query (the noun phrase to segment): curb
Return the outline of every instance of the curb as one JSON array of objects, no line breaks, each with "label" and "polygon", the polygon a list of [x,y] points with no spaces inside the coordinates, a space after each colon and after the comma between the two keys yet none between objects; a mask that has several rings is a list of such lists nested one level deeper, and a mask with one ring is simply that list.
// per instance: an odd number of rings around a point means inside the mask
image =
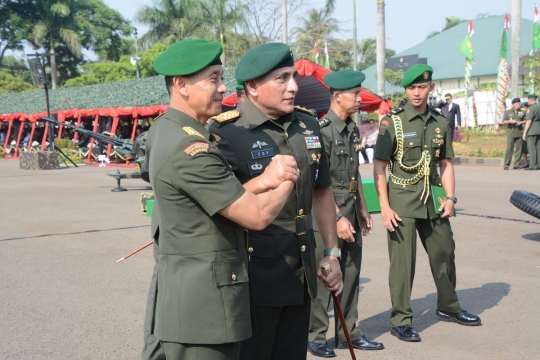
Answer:
[{"label": "curb", "polygon": [[502,167],[503,165],[503,159],[501,158],[489,158],[469,157],[456,157],[452,159],[454,165],[472,165],[491,166],[495,166]]}]

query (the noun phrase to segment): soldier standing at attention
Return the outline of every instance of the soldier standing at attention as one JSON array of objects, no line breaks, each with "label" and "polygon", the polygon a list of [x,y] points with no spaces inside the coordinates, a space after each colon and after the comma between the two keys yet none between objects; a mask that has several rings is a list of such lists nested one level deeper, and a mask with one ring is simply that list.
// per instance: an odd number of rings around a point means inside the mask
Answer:
[{"label": "soldier standing at attention", "polygon": [[[296,71],[292,54],[288,45],[281,43],[269,43],[253,47],[245,53],[238,64],[235,75],[236,79],[244,83],[247,95],[240,111],[233,110],[216,117],[209,130],[218,138],[218,147],[227,159],[237,177],[247,189],[255,191],[260,187],[261,178],[272,157],[278,154],[291,154],[295,159],[299,169],[300,176],[283,209],[273,223],[262,231],[248,231],[249,274],[255,308],[254,314],[256,326],[252,337],[240,343],[240,360],[288,360],[307,359],[306,347],[309,324],[311,298],[316,296],[318,275],[330,291],[341,292],[342,286],[335,216],[335,203],[330,186],[331,179],[319,125],[308,109],[295,109],[294,102],[298,89],[295,79]],[[323,261],[331,265],[331,273],[325,278],[315,260],[315,241],[312,228],[314,217],[317,222],[324,240],[325,256]]]},{"label": "soldier standing at attention", "polygon": [[[410,304],[415,268],[417,231],[428,256],[432,273],[437,289],[437,316],[443,320],[456,322],[463,325],[481,325],[480,317],[461,309],[456,293],[455,247],[449,219],[452,215],[456,201],[455,192],[455,179],[452,161],[453,155],[452,140],[445,118],[427,105],[428,95],[435,88],[431,80],[433,71],[429,65],[413,65],[405,74],[402,83],[409,101],[403,109],[398,109],[382,119],[375,152],[374,177],[379,197],[383,222],[388,232],[388,245],[390,260],[389,282],[392,305],[391,322],[391,334],[404,341],[420,341],[420,336],[412,326],[413,313]],[[435,208],[429,185],[443,187],[447,198],[439,197],[440,206]],[[388,184],[385,171],[388,165],[390,177]],[[440,177],[437,172],[437,165],[440,165]]]},{"label": "soldier standing at attention", "polygon": [[[371,234],[372,222],[363,194],[359,165],[360,136],[359,131],[351,116],[359,110],[361,100],[360,93],[365,76],[362,72],[347,69],[327,74],[322,81],[330,87],[331,103],[328,113],[319,121],[326,154],[328,158],[332,183],[331,187],[334,195],[338,238],[338,244],[341,251],[340,263],[343,275],[344,288],[340,298],[346,322],[354,348],[365,350],[379,350],[384,348],[383,344],[367,339],[356,324],[358,317],[358,304],[359,280],[362,258],[362,235]],[[308,349],[313,355],[323,357],[336,357],[335,353],[327,344],[326,339],[329,323],[327,311],[330,299],[330,293],[319,283],[317,297],[312,305],[308,343]],[[316,244],[316,254],[318,261],[322,261],[324,245],[322,238],[316,228],[315,234]],[[347,349],[346,340],[340,323],[338,322],[337,329],[336,348]]]},{"label": "soldier standing at attention", "polygon": [[526,122],[522,119],[525,117],[525,113],[521,108],[521,102],[520,98],[514,98],[512,101],[512,107],[506,110],[503,117],[503,124],[507,125],[506,135],[507,133],[507,144],[504,161],[504,170],[508,170],[513,156],[514,158],[514,162],[513,169],[517,171],[520,167],[522,150],[523,124]]},{"label": "soldier standing at attention", "polygon": [[528,97],[529,105],[529,110],[525,117],[526,123],[522,139],[527,141],[527,148],[529,155],[529,167],[524,170],[540,170],[540,106],[537,102],[538,97],[534,94],[530,94]]},{"label": "soldier standing at attention", "polygon": [[283,179],[276,170],[287,165],[285,161],[273,163],[268,167],[272,177],[264,176],[260,188],[267,192],[256,195],[247,191],[234,176],[227,161],[214,144],[214,139],[204,127],[208,118],[219,113],[226,88],[222,81],[223,71],[220,59],[222,48],[218,42],[186,39],[172,45],[154,61],[154,70],[163,75],[170,94],[170,106],[161,119],[151,146],[149,171],[158,209],[159,240],[157,270],[157,293],[155,312],[154,336],[160,342],[166,360],[233,360],[237,351],[237,343],[252,336],[246,252],[244,248],[244,228],[263,230],[278,215],[293,188],[297,175],[294,159],[289,156],[287,168],[293,167],[294,171],[284,173],[290,180]]}]

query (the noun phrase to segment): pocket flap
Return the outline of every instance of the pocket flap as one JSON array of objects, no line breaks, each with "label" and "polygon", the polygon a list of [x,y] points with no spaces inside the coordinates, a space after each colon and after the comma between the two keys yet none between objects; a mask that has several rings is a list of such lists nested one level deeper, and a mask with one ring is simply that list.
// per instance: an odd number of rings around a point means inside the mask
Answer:
[{"label": "pocket flap", "polygon": [[258,234],[250,231],[248,235],[248,255],[251,256],[265,258],[274,258],[274,242],[272,236],[262,234]]},{"label": "pocket flap", "polygon": [[420,147],[421,145],[421,139],[418,137],[413,137],[411,138],[404,138],[404,146],[405,148],[409,148]]},{"label": "pocket flap", "polygon": [[215,282],[218,287],[222,286],[233,285],[237,283],[243,283],[248,281],[248,275],[247,271],[246,266],[243,261],[237,261],[233,262],[217,262],[213,263],[213,268],[214,278]]}]

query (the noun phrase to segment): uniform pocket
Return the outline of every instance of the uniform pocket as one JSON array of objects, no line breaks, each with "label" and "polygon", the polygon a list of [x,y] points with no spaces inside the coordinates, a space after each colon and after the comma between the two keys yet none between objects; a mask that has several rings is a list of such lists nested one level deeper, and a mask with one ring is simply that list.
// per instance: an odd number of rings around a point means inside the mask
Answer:
[{"label": "uniform pocket", "polygon": [[404,151],[403,162],[407,165],[413,164],[417,162],[420,158],[422,153],[421,142],[421,138],[405,138],[404,141]]},{"label": "uniform pocket", "polygon": [[255,233],[250,231],[248,235],[248,255],[250,256],[270,259],[274,257],[274,241],[272,236],[267,236],[260,234]]},{"label": "uniform pocket", "polygon": [[248,281],[248,275],[245,263],[241,261],[235,261],[233,262],[217,262],[213,263],[213,274],[215,283],[217,287],[232,285],[240,283],[244,283]]}]

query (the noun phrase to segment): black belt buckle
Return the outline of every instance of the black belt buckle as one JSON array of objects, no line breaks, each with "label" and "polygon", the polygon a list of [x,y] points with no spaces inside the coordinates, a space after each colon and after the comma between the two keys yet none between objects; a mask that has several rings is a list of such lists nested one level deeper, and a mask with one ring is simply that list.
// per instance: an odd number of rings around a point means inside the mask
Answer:
[{"label": "black belt buckle", "polygon": [[300,215],[302,216],[297,216],[295,217],[296,229],[296,235],[303,235],[307,234],[308,228],[307,216],[305,215]]},{"label": "black belt buckle", "polygon": [[352,181],[350,181],[349,192],[352,193],[356,193],[358,188],[358,181],[356,180]]}]

